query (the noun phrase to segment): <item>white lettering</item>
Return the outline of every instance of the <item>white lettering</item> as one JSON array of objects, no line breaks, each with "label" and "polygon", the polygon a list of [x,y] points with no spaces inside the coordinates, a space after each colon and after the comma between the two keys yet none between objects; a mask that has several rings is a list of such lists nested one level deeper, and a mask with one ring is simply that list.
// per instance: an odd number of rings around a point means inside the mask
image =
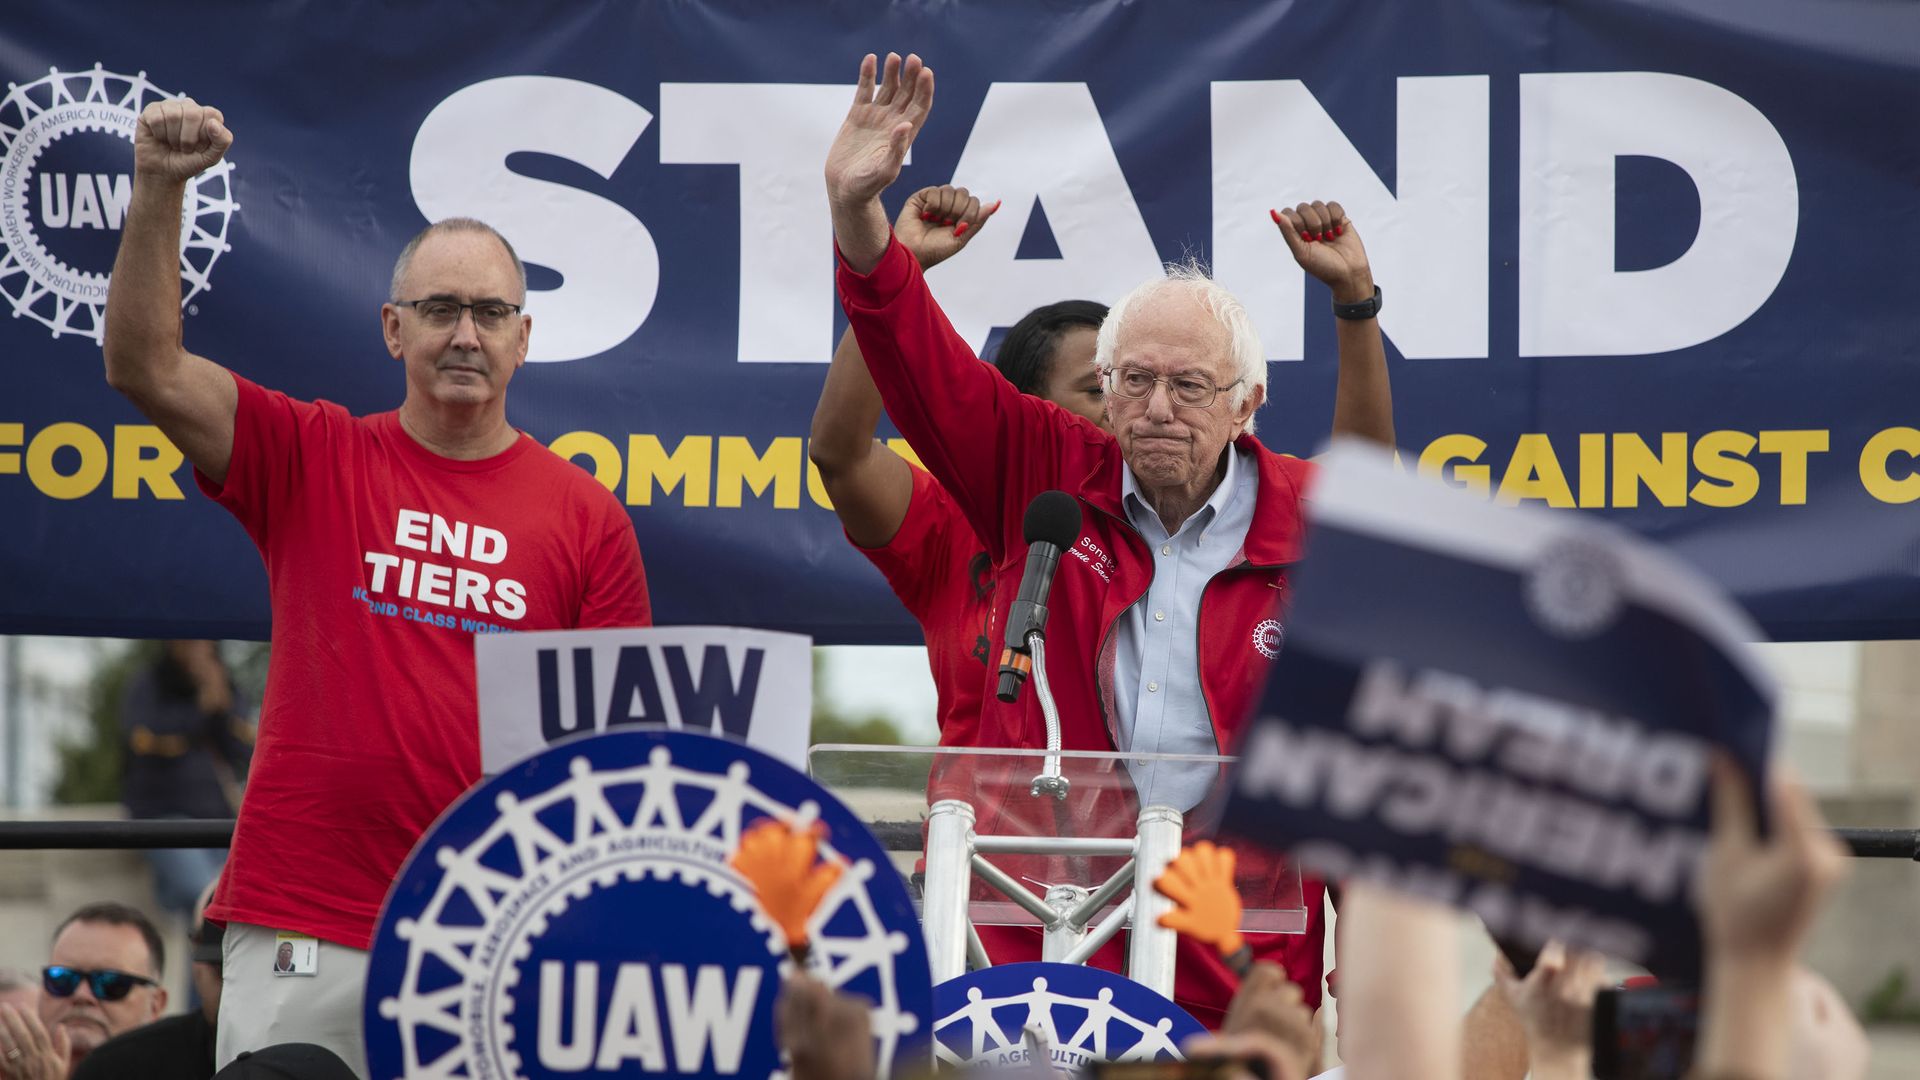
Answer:
[{"label": "white lettering", "polygon": [[[1684,348],[1721,336],[1750,317],[1770,296],[1786,271],[1797,233],[1798,191],[1792,160],[1776,128],[1750,103],[1719,86],[1682,76],[1655,72],[1533,73],[1520,76],[1520,232],[1519,352],[1520,356],[1640,355]],[[1682,168],[1698,189],[1701,223],[1692,244],[1678,259],[1654,270],[1615,270],[1616,201],[1615,162],[1621,156],[1656,157]]]},{"label": "white lettering", "polygon": [[[1004,205],[964,256],[938,266],[931,279],[954,328],[978,352],[993,327],[1012,325],[1038,302],[1074,297],[1112,302],[1143,281],[1160,274],[1161,263],[1086,83],[995,83],[989,87],[951,182]],[[1041,206],[1061,255],[1059,259],[1015,259],[1035,205]]]},{"label": "white lettering", "polygon": [[850,91],[845,85],[753,83],[661,83],[660,161],[664,164],[730,164],[739,166],[740,260],[737,361],[741,362],[825,362],[832,354],[834,269],[826,191],[820,180],[821,163],[847,113]]},{"label": "white lettering", "polygon": [[1383,329],[1407,358],[1482,357],[1488,354],[1489,84],[1488,76],[1398,78],[1395,190],[1388,189],[1303,83],[1297,80],[1217,82],[1212,86],[1214,272],[1248,307],[1270,360],[1301,360],[1304,356],[1305,280],[1268,215],[1270,209],[1319,198],[1337,199],[1362,230],[1377,278],[1392,282],[1393,295],[1379,317]]},{"label": "white lettering", "polygon": [[428,550],[427,541],[429,522],[429,515],[421,511],[402,509],[397,514],[397,525],[394,542],[401,546],[423,551]]},{"label": "white lettering", "polygon": [[468,215],[484,220],[508,237],[525,261],[551,268],[565,278],[562,287],[530,293],[527,307],[552,328],[531,338],[529,361],[566,361],[596,355],[619,345],[644,323],[656,297],[659,280],[659,255],[649,229],[627,210],[595,194],[519,174],[506,166],[508,156],[523,152],[551,154],[610,177],[651,122],[652,113],[622,95],[585,81],[542,76],[514,76],[492,79],[466,87],[443,100],[422,122],[411,155],[410,182],[416,204],[429,220]]}]

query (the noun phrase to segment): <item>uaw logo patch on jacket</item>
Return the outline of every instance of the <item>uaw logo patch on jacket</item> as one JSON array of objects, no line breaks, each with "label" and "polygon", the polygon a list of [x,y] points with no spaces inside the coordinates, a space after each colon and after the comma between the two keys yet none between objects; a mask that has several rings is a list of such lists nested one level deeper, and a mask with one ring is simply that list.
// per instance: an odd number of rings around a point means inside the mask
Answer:
[{"label": "uaw logo patch on jacket", "polygon": [[1178,1047],[1186,1038],[1203,1033],[1203,1026],[1177,1004],[1135,982],[1105,970],[1077,965],[1033,962],[994,966],[948,980],[935,988],[935,1055],[940,1063],[992,1074],[1002,1070],[1023,1071],[1036,1053],[1046,1055],[1055,1071],[1078,1072],[1093,1062],[1137,1062],[1182,1060]]},{"label": "uaw logo patch on jacket", "polygon": [[799,826],[825,823],[819,856],[843,868],[810,921],[811,971],[832,987],[868,999],[881,1076],[926,1064],[931,1025],[929,967],[910,897],[879,844],[844,805],[797,771],[765,754],[720,738],[670,731],[626,731],[568,742],[526,759],[467,792],[418,843],[387,900],[371,953],[365,1012],[369,1065],[374,1080],[443,1076],[506,1080],[633,1074],[766,1078],[786,1075],[772,1032],[775,999],[793,967],[784,937],[729,862],[744,830],[768,816]]},{"label": "uaw logo patch on jacket", "polygon": [[[0,106],[0,288],[16,317],[27,316],[47,327],[54,337],[72,335],[101,341],[109,275],[118,249],[120,232],[132,196],[133,142],[140,112],[150,103],[180,96],[155,87],[143,72],[127,75],[106,71],[97,63],[91,71],[65,73],[55,69],[30,82],[10,83]],[[229,224],[238,206],[233,200],[232,161],[224,160],[189,182],[183,203],[180,272],[185,285],[182,304],[192,313],[194,297],[206,290],[213,265],[226,250]]]}]

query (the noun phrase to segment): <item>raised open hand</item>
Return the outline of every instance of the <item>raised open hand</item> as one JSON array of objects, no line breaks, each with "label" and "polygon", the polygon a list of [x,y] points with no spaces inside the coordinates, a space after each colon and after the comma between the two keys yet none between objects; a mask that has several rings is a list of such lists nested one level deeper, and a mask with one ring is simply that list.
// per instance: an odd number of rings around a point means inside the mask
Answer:
[{"label": "raised open hand", "polygon": [[908,150],[931,110],[934,87],[933,72],[914,54],[903,60],[891,52],[876,85],[876,60],[872,53],[863,58],[854,101],[829,151],[825,172],[830,203],[850,207],[875,198],[897,178]]}]

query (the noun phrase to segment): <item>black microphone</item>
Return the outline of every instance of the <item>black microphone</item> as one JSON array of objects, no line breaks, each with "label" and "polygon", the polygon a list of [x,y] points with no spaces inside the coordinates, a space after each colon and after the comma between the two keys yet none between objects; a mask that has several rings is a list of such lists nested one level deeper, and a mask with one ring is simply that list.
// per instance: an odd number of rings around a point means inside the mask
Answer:
[{"label": "black microphone", "polygon": [[1062,491],[1052,490],[1041,493],[1028,505],[1022,530],[1029,545],[1026,565],[1017,595],[1010,609],[1005,632],[1005,646],[999,668],[997,696],[1002,702],[1014,702],[1033,665],[1027,639],[1031,632],[1043,630],[1048,616],[1046,603],[1062,551],[1073,548],[1081,529],[1082,513],[1076,498]]}]

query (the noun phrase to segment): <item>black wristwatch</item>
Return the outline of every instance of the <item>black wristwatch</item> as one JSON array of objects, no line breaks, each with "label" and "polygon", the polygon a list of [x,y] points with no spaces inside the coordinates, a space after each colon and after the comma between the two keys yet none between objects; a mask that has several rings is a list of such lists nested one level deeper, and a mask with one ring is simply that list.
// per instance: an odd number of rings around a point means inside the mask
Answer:
[{"label": "black wristwatch", "polygon": [[1377,284],[1371,298],[1357,303],[1343,304],[1336,301],[1332,304],[1333,312],[1337,318],[1356,321],[1363,321],[1376,318],[1382,306],[1382,291]]}]

